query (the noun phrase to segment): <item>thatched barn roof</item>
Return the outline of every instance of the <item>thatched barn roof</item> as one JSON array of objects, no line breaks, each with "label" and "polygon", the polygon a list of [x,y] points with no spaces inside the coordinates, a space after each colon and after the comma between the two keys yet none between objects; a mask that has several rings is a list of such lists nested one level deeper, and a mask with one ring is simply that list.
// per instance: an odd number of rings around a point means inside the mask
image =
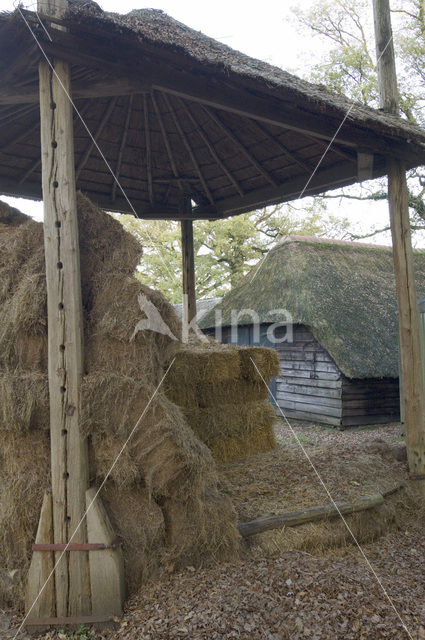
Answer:
[{"label": "thatched barn roof", "polygon": [[122,212],[133,209],[142,217],[182,218],[182,199],[191,198],[196,204],[192,217],[218,218],[247,211],[262,205],[294,199],[300,194],[336,133],[336,137],[307,187],[306,196],[385,174],[388,155],[403,158],[409,168],[425,162],[425,132],[400,118],[358,105],[319,86],[305,82],[281,69],[246,56],[186,26],[157,10],[143,9],[124,15],[104,12],[92,0],[70,0],[69,12],[60,20],[44,17],[41,21],[34,12],[21,10],[0,14],[0,194],[41,198],[41,175],[38,94],[38,64],[44,53],[71,63],[73,100],[128,197],[127,201],[76,113],[74,117],[77,187],[102,207]]},{"label": "thatched barn roof", "polygon": [[[202,328],[214,327],[216,310],[222,311],[222,326],[231,325],[232,310],[251,309],[257,313],[261,323],[271,323],[283,320],[281,314],[271,313],[277,309],[285,309],[291,314],[294,323],[306,325],[329,353],[343,373],[350,378],[398,377],[398,331],[395,283],[391,248],[365,244],[293,236],[284,239],[264,257],[230,293],[200,323]],[[425,251],[415,251],[416,279],[419,297],[425,295]],[[238,325],[250,324],[253,318],[248,315],[238,318]]]}]

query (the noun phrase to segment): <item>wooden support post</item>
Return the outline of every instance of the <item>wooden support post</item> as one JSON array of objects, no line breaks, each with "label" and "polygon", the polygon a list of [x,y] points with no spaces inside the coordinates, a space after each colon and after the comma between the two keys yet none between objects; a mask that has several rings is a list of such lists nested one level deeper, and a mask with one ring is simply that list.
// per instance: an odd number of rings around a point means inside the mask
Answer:
[{"label": "wooden support post", "polygon": [[[82,521],[85,511],[85,496],[88,485],[88,466],[87,443],[81,436],[79,429],[80,407],[80,391],[83,369],[83,324],[74,156],[74,145],[70,77],[70,70],[67,64],[53,59],[52,66],[43,61],[39,66],[42,175],[42,183],[44,206],[44,231],[48,310],[48,359],[50,412],[53,526],[54,543],[67,543],[71,537],[74,544],[87,542],[86,522]],[[56,604],[56,617],[87,615],[91,612],[88,552],[69,552],[64,554],[55,572]],[[38,12],[60,17],[66,9],[68,0],[39,0]],[[56,560],[60,559],[60,552],[56,552]]]},{"label": "wooden support post", "polygon": [[[405,162],[390,157],[387,162],[388,174],[388,192],[393,249],[394,265],[398,303],[401,365],[404,395],[404,405],[409,469],[412,477],[424,478],[421,482],[425,491],[425,409],[422,370],[420,352],[419,325],[413,255],[411,242]],[[378,75],[381,103],[381,108],[389,113],[398,114],[399,110],[397,84],[392,36],[389,0],[373,0],[376,44],[378,63]]]},{"label": "wooden support post", "polygon": [[[193,233],[193,223],[191,219],[181,220],[182,267],[183,271],[183,334],[186,335],[188,331],[188,327],[196,315],[195,271]],[[191,204],[188,198],[183,206],[191,211]]]}]

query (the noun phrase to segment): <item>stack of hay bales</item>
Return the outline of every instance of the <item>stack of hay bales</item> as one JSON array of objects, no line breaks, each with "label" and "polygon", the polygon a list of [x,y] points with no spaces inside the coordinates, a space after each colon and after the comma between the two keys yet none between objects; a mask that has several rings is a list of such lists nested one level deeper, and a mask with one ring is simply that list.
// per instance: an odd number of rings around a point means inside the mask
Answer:
[{"label": "stack of hay bales", "polygon": [[[48,403],[46,290],[42,226],[1,202],[0,207],[0,577],[19,568],[22,579],[5,588],[10,581],[0,580],[0,603],[22,602],[26,575],[39,518],[43,493],[50,485],[49,407]],[[180,409],[160,391],[154,397],[137,430],[115,465],[101,495],[117,533],[123,541],[127,586],[130,594],[144,581],[156,575],[162,566],[179,566],[235,557],[240,549],[234,511],[229,498],[221,494],[215,464],[208,449],[194,434]],[[180,336],[180,326],[173,309],[161,294],[142,285],[133,275],[140,258],[141,246],[112,218],[95,207],[80,195],[78,200],[85,332],[85,373],[82,390],[83,406],[81,430],[89,438],[90,482],[99,486],[152,397],[168,363],[181,345],[164,335],[142,330],[131,340],[136,324],[143,317],[136,297],[141,293],[155,305],[174,334]]]},{"label": "stack of hay bales", "polygon": [[175,356],[175,361],[166,383],[166,393],[170,399],[181,407],[188,423],[196,434],[208,447],[217,462],[227,462],[243,458],[251,454],[268,451],[276,446],[273,425],[277,417],[268,399],[268,388],[265,383],[280,372],[277,354],[274,350],[255,347],[238,347],[213,344],[208,348],[181,349]]}]

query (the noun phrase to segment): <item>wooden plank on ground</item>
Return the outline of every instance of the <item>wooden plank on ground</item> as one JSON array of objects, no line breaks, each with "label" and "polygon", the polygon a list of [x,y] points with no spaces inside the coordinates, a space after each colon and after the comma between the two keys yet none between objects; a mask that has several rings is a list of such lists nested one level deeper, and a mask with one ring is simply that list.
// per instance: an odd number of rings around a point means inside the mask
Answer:
[{"label": "wooden plank on ground", "polygon": [[238,524],[238,528],[239,532],[243,537],[247,537],[270,530],[291,526],[298,526],[306,523],[319,521],[335,517],[339,517],[340,514],[346,515],[377,507],[384,503],[384,498],[382,494],[378,493],[360,499],[355,502],[347,502],[315,507],[310,508],[295,512],[270,516],[252,521]]}]

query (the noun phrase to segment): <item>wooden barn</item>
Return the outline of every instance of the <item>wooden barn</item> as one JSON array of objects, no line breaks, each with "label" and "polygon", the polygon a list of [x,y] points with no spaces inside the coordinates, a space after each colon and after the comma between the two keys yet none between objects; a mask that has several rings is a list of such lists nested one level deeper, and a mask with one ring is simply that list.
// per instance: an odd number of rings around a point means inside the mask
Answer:
[{"label": "wooden barn", "polygon": [[[329,424],[341,427],[388,422],[399,419],[399,358],[395,283],[391,248],[365,244],[293,236],[282,240],[200,323],[206,333],[214,333],[220,323],[221,341],[272,346],[279,352],[282,374],[275,381],[272,392],[286,417]],[[425,252],[414,252],[418,293],[425,293]],[[285,310],[292,319],[293,327],[285,325]],[[253,322],[257,316],[259,325]]]}]

